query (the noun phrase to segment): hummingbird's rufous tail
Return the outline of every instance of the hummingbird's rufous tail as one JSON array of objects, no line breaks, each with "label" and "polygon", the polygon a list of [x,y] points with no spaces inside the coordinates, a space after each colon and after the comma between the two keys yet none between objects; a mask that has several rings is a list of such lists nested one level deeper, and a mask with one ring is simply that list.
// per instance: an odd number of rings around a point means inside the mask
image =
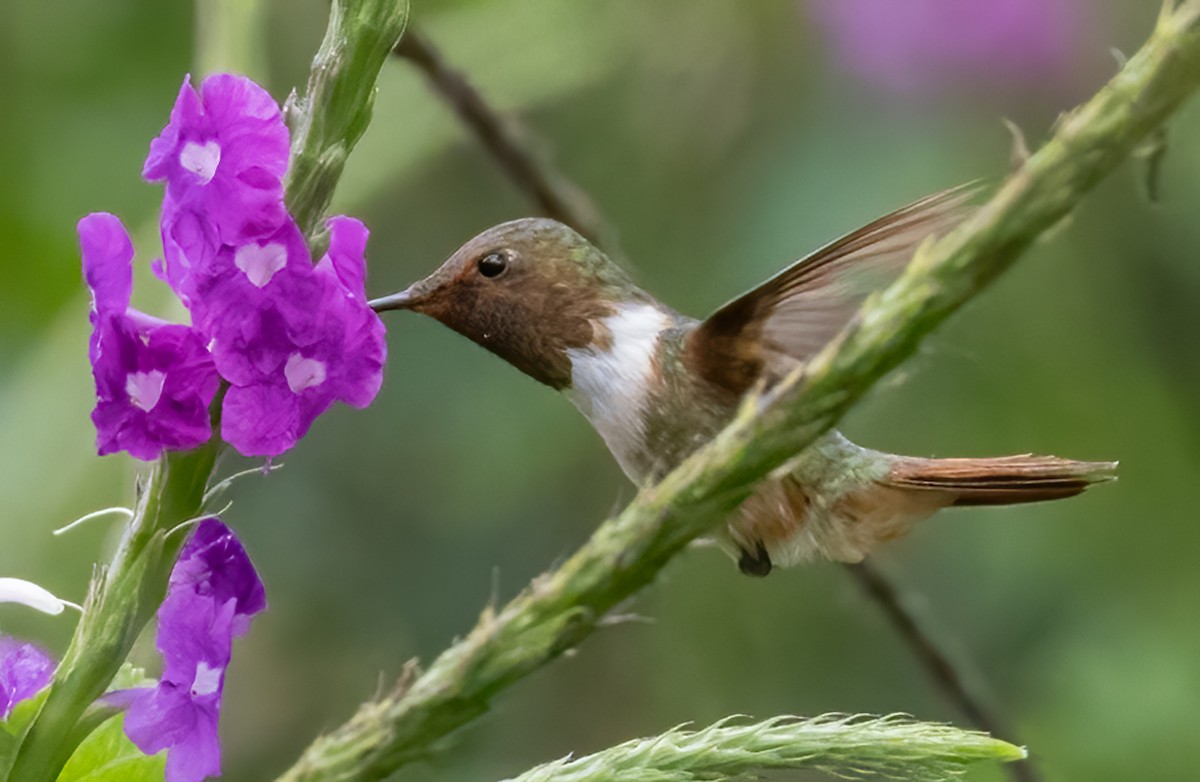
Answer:
[{"label": "hummingbird's rufous tail", "polygon": [[1065,498],[1081,493],[1091,484],[1115,479],[1117,463],[1077,461],[1050,456],[1024,455],[989,458],[951,458],[933,459],[913,457],[898,457],[884,482],[895,487],[951,493],[954,498],[949,504],[963,506],[1013,504]]}]

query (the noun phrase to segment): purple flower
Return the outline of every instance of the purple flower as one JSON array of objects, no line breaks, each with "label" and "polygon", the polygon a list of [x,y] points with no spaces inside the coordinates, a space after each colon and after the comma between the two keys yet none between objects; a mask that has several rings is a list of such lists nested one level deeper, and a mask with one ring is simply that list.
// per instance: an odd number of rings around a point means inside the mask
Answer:
[{"label": "purple flower", "polygon": [[153,266],[155,274],[171,287],[191,312],[193,327],[174,326],[129,309],[132,247],[121,225],[111,215],[92,215],[80,224],[86,272],[95,297],[91,354],[100,402],[94,415],[101,454],[123,449],[140,458],[155,458],[164,448],[183,449],[200,444],[209,437],[209,406],[222,377],[229,385],[222,407],[222,437],[246,456],[275,456],[291,448],[335,400],[365,408],[380,390],[385,349],[382,323],[367,304],[364,289],[366,228],[356,220],[339,216],[329,221],[330,250],[314,267],[307,242],[283,204],[282,180],[288,161],[288,134],[277,105],[264,90],[242,76],[219,75],[206,78],[198,95],[185,78],[167,126],[153,142],[143,172],[147,179],[167,182],[160,225],[164,254]]},{"label": "purple flower", "polygon": [[152,262],[152,269],[157,277],[167,283],[189,310],[193,308],[197,285],[200,280],[211,274],[211,264],[221,246],[215,228],[199,212],[178,206],[168,196],[164,201],[160,224],[164,258]]},{"label": "purple flower", "polygon": [[124,730],[132,742],[144,753],[152,755],[166,749],[168,753],[166,775],[168,782],[195,782],[220,773],[220,752],[218,722],[225,671],[230,659],[235,601],[221,603],[189,591],[169,595],[159,610],[160,623],[157,646],[164,657],[164,671],[158,686],[142,690],[133,699],[125,717]]},{"label": "purple flower", "polygon": [[1081,25],[1079,0],[907,0],[821,0],[811,4],[814,15],[826,28],[845,67],[888,91],[906,93],[962,84],[993,83],[1001,86],[1012,83],[1041,84],[1066,71]]},{"label": "purple flower", "polygon": [[282,200],[282,179],[288,163],[289,135],[277,105],[268,93],[246,77],[220,73],[205,79],[198,95],[190,86],[190,77],[185,77],[167,126],[152,143],[142,174],[148,181],[167,181],[167,196],[176,207],[203,215],[222,243],[235,244],[273,232],[287,216]]},{"label": "purple flower", "polygon": [[[294,251],[303,253],[303,262],[292,269],[292,250],[285,260],[271,262],[280,269],[270,283],[256,290],[250,273],[228,274],[227,301],[236,303],[251,295],[259,300],[255,317],[220,318],[221,326],[214,334],[214,353],[221,371],[233,383],[225,396],[222,420],[222,437],[245,455],[275,456],[289,448],[306,433],[315,419],[337,400],[359,408],[369,405],[380,388],[386,351],[382,322],[366,303],[364,287],[367,229],[357,220],[340,216],[329,220],[330,249],[314,269],[301,242]],[[225,324],[235,331],[228,339],[224,334]]]},{"label": "purple flower", "polygon": [[266,608],[264,587],[241,543],[230,529],[214,517],[206,519],[199,524],[179,556],[169,580],[169,593],[183,593],[190,592],[223,605],[232,600],[235,608],[233,623],[234,635],[242,635],[248,627],[250,617]]},{"label": "purple flower", "polygon": [[167,596],[158,612],[157,647],[164,657],[164,672],[156,687],[127,691],[112,700],[129,704],[123,728],[132,742],[148,755],[167,749],[166,779],[170,782],[196,782],[220,773],[220,750],[218,724],[225,673],[231,657],[233,638],[246,632],[251,617],[266,608],[263,586],[237,537],[215,517],[202,521],[181,553],[170,578]]},{"label": "purple flower", "polygon": [[32,696],[49,684],[56,664],[54,660],[44,651],[35,645],[6,636],[0,635],[0,720],[6,719],[14,706],[18,703]]},{"label": "purple flower", "polygon": [[237,386],[252,383],[279,370],[295,344],[308,344],[319,338],[318,319],[324,291],[315,275],[307,246],[298,227],[289,219],[270,236],[240,245],[222,247],[198,287],[193,313],[198,326],[211,337],[214,359],[222,376]]},{"label": "purple flower", "polygon": [[97,429],[97,445],[100,455],[123,450],[140,459],[155,459],[164,448],[187,450],[209,440],[211,429],[208,409],[219,382],[214,365],[198,333],[187,326],[168,324],[130,308],[133,248],[125,229],[114,215],[94,213],[80,220],[78,227],[85,278],[93,293],[92,319],[93,329],[89,349],[98,399],[91,417]]}]

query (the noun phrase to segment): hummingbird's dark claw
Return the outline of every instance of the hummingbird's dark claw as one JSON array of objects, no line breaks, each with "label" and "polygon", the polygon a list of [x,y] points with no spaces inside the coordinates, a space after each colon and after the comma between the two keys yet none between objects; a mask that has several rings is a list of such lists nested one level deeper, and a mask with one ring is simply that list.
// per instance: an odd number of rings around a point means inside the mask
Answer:
[{"label": "hummingbird's dark claw", "polygon": [[741,549],[741,556],[738,562],[738,567],[743,574],[759,577],[766,577],[771,571],[773,566],[769,555],[762,541],[756,541],[756,550],[753,554],[745,549]]}]

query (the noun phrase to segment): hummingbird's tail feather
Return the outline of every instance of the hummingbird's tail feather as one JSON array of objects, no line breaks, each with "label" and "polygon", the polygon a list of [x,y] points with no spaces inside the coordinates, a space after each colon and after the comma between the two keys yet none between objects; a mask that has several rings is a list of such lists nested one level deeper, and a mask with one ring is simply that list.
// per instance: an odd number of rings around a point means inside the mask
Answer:
[{"label": "hummingbird's tail feather", "polygon": [[901,457],[894,463],[884,483],[901,488],[951,493],[954,499],[949,504],[963,506],[1013,504],[1065,498],[1079,494],[1092,484],[1116,479],[1117,463],[1077,461],[1050,456],[1025,454],[1004,457],[927,459],[914,457]]},{"label": "hummingbird's tail feather", "polygon": [[859,562],[881,543],[906,535],[915,524],[948,506],[1004,505],[1066,498],[1080,493],[1092,484],[1115,479],[1117,462],[1085,462],[1030,454],[990,458],[959,458],[939,459],[899,456],[860,449],[841,438],[825,442],[827,449],[841,447],[838,458],[816,466],[810,461],[805,472],[796,472],[763,482],[730,519],[722,538],[744,574],[765,575],[775,566],[783,567],[814,559]]}]

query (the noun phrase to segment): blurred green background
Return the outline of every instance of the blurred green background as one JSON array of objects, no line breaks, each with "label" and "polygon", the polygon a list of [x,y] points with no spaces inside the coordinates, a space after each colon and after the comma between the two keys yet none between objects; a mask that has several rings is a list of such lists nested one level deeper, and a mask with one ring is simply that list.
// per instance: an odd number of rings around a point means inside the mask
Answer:
[{"label": "blurred green background", "polygon": [[[1200,468],[1200,175],[1200,104],[1192,103],[1173,120],[1157,206],[1144,197],[1144,165],[1125,164],[1075,214],[868,397],[843,425],[850,437],[874,447],[925,455],[980,455],[1032,451],[1121,461],[1121,481],[1060,504],[947,512],[877,555],[998,712],[1011,722],[1051,780],[1194,780],[1200,704],[1200,524],[1187,488]],[[898,84],[854,66],[854,53],[814,2],[524,0],[417,2],[412,16],[497,104],[522,116],[546,142],[542,149],[597,199],[646,287],[683,312],[701,315],[823,242],[919,195],[977,177],[995,181],[1009,168],[1008,117],[1038,143],[1060,112],[1092,94],[1117,68],[1111,47],[1131,54],[1150,31],[1158,3],[1059,2],[1071,25],[1041,71],[954,59],[987,53],[961,50],[932,71],[957,78]],[[634,494],[598,438],[568,403],[432,321],[388,315],[390,356],[384,391],[369,411],[332,410],[272,476],[241,481],[226,520],[239,531],[266,581],[271,608],[236,647],[223,716],[227,780],[259,780],[281,771],[318,732],[336,726],[415,655],[429,661],[494,598],[504,599],[582,542],[597,523]],[[159,189],[139,181],[142,160],[195,56],[196,7],[148,0],[31,2],[0,3],[0,81],[7,99],[0,127],[0,575],[27,577],[80,601],[94,560],[112,550],[114,531],[102,521],[55,539],[49,530],[97,507],[130,502],[135,465],[126,457],[94,457],[86,311],[72,226],[87,211],[110,210],[141,231],[140,258],[153,258]],[[398,775],[399,780],[496,779],[569,752],[586,752],[690,720],[705,723],[732,713],[904,712],[964,724],[841,568],[821,564],[750,580],[715,550],[694,550],[674,563],[633,608],[653,622],[616,626],[511,691],[448,752]],[[477,230],[532,209],[405,62],[389,62],[382,75],[375,120],[349,164],[334,205],[371,225],[369,292],[383,295],[424,274]],[[250,49],[224,66],[246,68],[282,100],[304,77],[328,10],[322,0],[274,0],[247,33]],[[0,628],[63,651],[73,622],[0,607]],[[143,267],[134,302],[163,315],[168,297]],[[148,638],[138,660],[154,665]]]}]

